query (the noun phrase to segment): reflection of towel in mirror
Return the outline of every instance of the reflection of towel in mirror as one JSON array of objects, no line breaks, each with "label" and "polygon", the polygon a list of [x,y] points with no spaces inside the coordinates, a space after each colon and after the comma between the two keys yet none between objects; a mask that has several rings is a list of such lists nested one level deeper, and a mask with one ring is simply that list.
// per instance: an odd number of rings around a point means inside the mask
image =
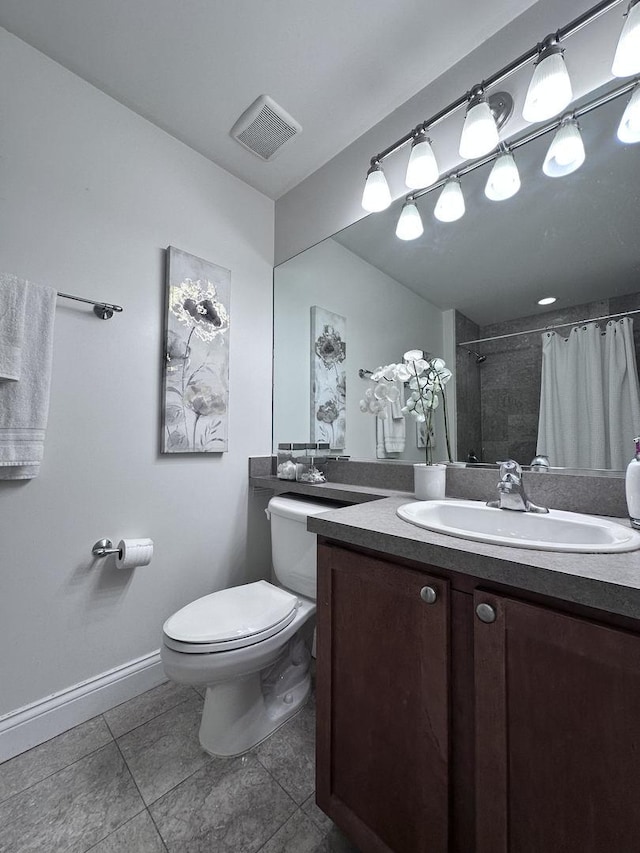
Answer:
[{"label": "reflection of towel in mirror", "polygon": [[0,379],[6,379],[16,381],[20,379],[21,356],[24,328],[24,323],[26,288],[26,282],[8,274],[0,274]]},{"label": "reflection of towel in mirror", "polygon": [[48,415],[56,291],[49,287],[26,282],[26,302],[20,378],[18,382],[0,379],[0,479],[29,479],[37,476],[44,449],[44,441]]},{"label": "reflection of towel in mirror", "polygon": [[404,387],[402,382],[396,381],[395,385],[399,393],[397,402],[387,403],[387,418],[376,417],[376,452],[377,458],[384,458],[402,453],[405,449],[406,429],[406,421],[402,412]]}]

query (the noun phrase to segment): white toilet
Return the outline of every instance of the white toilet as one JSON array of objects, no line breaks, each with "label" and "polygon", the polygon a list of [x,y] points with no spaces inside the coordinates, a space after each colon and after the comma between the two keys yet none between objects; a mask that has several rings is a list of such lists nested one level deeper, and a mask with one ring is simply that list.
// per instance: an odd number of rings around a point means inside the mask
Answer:
[{"label": "white toilet", "polygon": [[207,687],[199,736],[202,747],[211,754],[219,756],[240,755],[261,742],[293,715],[307,699],[311,687],[308,639],[312,626],[309,621],[316,611],[316,536],[306,530],[306,517],[329,511],[332,506],[296,498],[276,496],[270,500],[266,512],[271,524],[272,554],[274,572],[280,586],[261,581],[219,591],[198,599],[175,613],[163,625],[162,659],[166,675],[174,682]]}]

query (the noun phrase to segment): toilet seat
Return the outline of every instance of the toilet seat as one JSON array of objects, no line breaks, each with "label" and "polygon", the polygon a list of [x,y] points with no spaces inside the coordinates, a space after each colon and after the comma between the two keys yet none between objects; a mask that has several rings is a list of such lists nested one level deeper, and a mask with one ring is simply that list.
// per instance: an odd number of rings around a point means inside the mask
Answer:
[{"label": "toilet seat", "polygon": [[224,590],[200,598],[180,610],[168,619],[163,626],[165,644],[171,649],[190,654],[202,654],[228,651],[252,645],[275,635],[293,621],[300,603],[298,597],[264,580]]}]

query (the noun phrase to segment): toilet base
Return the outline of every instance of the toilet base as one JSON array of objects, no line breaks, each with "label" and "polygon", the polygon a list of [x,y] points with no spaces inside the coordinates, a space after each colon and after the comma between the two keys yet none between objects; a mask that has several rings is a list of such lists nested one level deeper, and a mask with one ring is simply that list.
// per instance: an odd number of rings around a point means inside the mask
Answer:
[{"label": "toilet base", "polygon": [[200,743],[204,750],[214,756],[227,757],[241,755],[261,743],[301,709],[311,692],[310,655],[299,634],[289,642],[276,662],[265,670],[207,687],[199,735]]}]

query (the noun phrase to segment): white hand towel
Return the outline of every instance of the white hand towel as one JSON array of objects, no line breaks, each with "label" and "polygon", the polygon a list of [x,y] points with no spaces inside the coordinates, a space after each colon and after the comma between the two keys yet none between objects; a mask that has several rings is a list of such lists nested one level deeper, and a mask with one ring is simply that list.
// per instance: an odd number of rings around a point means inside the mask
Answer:
[{"label": "white hand towel", "polygon": [[5,379],[16,381],[20,379],[21,357],[24,329],[24,323],[26,288],[26,282],[10,274],[0,274],[0,380]]},{"label": "white hand towel", "polygon": [[48,416],[56,292],[51,288],[25,281],[26,289],[25,315],[20,380],[16,382],[0,379],[0,479],[29,479],[37,476],[43,456],[45,432]]},{"label": "white hand towel", "polygon": [[387,454],[399,454],[403,452],[405,448],[406,434],[406,421],[402,412],[402,408],[404,404],[404,384],[397,379],[394,384],[398,392],[398,396],[396,400],[388,405],[388,416],[383,423],[384,443]]},{"label": "white hand towel", "polygon": [[397,382],[396,386],[399,392],[397,401],[387,403],[385,418],[376,417],[376,452],[377,458],[382,458],[396,456],[404,452],[406,439],[406,421],[402,412],[404,388],[402,382]]},{"label": "white hand towel", "polygon": [[406,422],[404,416],[399,419],[389,416],[381,422],[382,424],[385,450],[387,454],[398,454],[403,452],[405,448],[406,428]]}]

